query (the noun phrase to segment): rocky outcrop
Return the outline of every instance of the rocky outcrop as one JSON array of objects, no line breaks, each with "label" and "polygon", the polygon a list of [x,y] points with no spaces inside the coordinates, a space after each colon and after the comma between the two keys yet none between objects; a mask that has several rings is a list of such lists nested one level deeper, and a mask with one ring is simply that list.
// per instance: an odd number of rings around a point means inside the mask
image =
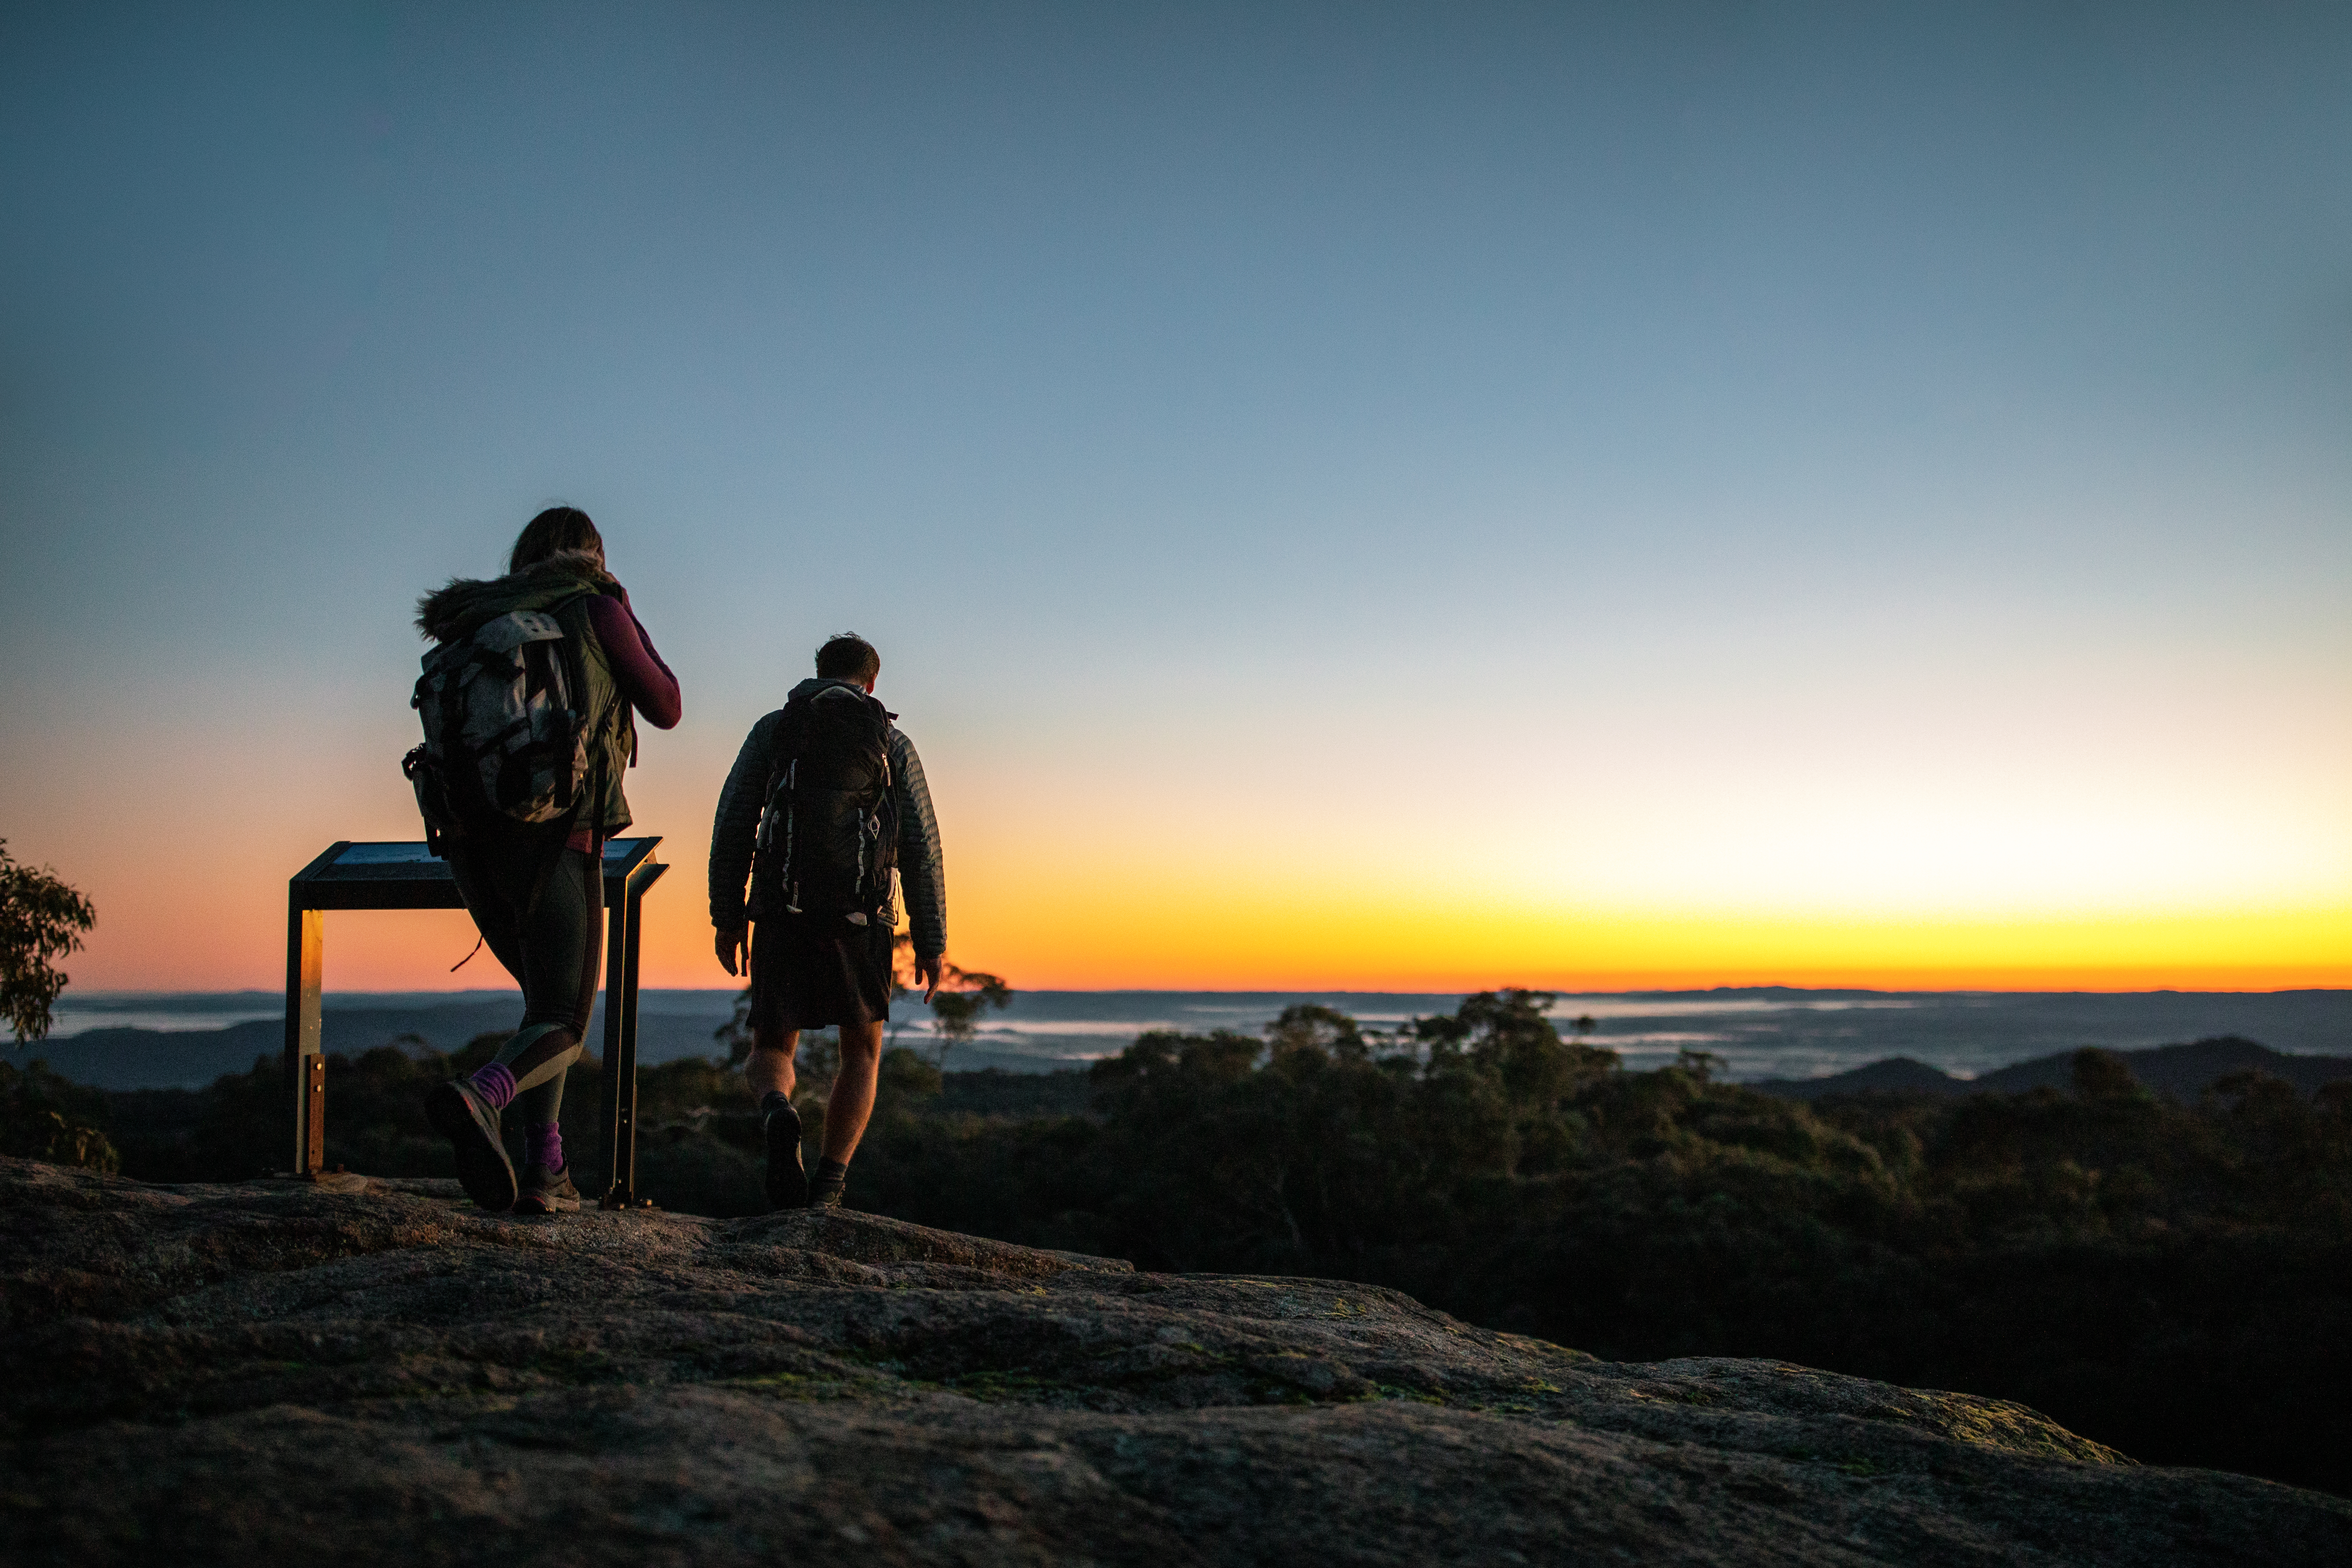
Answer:
[{"label": "rocky outcrop", "polygon": [[1319,1279],[1141,1275],[1115,1261],[1006,1246],[856,1214],[796,1213],[727,1222],[643,1212],[523,1220],[481,1215],[438,1182],[158,1187],[13,1160],[0,1163],[1,1524],[12,1563],[2288,1563],[2352,1561],[2352,1503],[2237,1476],[2142,1468],[2013,1404],[1890,1386],[1773,1363],[1707,1359],[1625,1366],[1455,1321],[1392,1291]]}]

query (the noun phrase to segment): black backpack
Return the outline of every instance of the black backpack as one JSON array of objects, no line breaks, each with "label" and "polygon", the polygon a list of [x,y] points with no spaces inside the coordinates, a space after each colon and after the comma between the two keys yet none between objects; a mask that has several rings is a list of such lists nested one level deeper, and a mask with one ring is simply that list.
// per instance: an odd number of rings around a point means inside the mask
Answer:
[{"label": "black backpack", "polygon": [[781,742],[782,760],[772,778],[758,836],[757,871],[763,910],[847,917],[856,924],[884,911],[891,901],[898,833],[887,752],[891,715],[877,700],[852,686],[834,684],[787,702]]}]

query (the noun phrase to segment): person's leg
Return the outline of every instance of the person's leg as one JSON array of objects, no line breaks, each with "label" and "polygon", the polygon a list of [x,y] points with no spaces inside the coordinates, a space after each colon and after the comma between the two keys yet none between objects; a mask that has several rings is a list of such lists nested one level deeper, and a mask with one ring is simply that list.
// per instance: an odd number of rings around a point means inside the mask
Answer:
[{"label": "person's leg", "polygon": [[[436,1121],[458,1147],[461,1179],[477,1203],[490,1208],[511,1207],[523,1189],[571,1197],[555,1113],[560,1108],[562,1078],[581,1051],[587,1016],[593,1004],[603,934],[601,865],[594,855],[551,846],[542,838],[521,837],[486,843],[479,868],[488,871],[498,903],[519,912],[513,967],[524,988],[523,1025],[488,1064],[471,1076],[455,1100],[440,1092]],[[519,1184],[497,1130],[500,1111],[525,1093],[526,1180]],[[535,1201],[526,1206],[544,1213],[548,1205]]]},{"label": "person's leg", "polygon": [[879,922],[845,931],[835,945],[845,1016],[838,1026],[839,1063],[828,1103],[823,1156],[810,1187],[812,1205],[836,1206],[843,1202],[847,1169],[869,1121],[877,1094],[879,1065],[890,1005],[893,949],[890,929]]},{"label": "person's leg", "polygon": [[871,1115],[876,1098],[884,1027],[881,1021],[861,1025],[843,1025],[838,1027],[841,1062],[826,1108],[824,1157],[846,1165],[854,1154]]},{"label": "person's leg", "polygon": [[763,1190],[772,1210],[804,1207],[808,1192],[803,1142],[805,1131],[791,1098],[798,1081],[794,1060],[800,1035],[790,1008],[788,963],[793,944],[793,929],[783,921],[756,921],[746,947],[752,1049],[745,1067],[747,1085],[757,1099],[762,1116],[764,1155]]},{"label": "person's leg", "polygon": [[761,1104],[765,1148],[764,1192],[772,1209],[800,1208],[806,1205],[808,1190],[803,1148],[803,1126],[791,1099],[796,1081],[794,1058],[800,1031],[755,1022],[751,1057],[746,1064],[746,1080]]},{"label": "person's leg", "polygon": [[487,947],[520,985],[523,981],[520,907],[508,900],[493,844],[485,839],[468,837],[446,840],[445,858],[466,907]]},{"label": "person's leg", "polygon": [[517,1093],[512,1106],[522,1124],[526,1186],[530,1183],[530,1167],[550,1173],[563,1173],[567,1163],[561,1133],[560,1114],[568,1068]]},{"label": "person's leg", "polygon": [[845,1024],[836,1028],[840,1045],[840,1064],[826,1108],[824,1156],[812,1184],[811,1204],[829,1205],[840,1203],[847,1168],[869,1121],[875,1102],[885,1026],[881,1020],[860,1025]]},{"label": "person's leg", "polygon": [[[517,1188],[515,1173],[504,1149],[499,1125],[500,1110],[513,1092],[511,1075],[505,1068],[485,1068],[471,1077],[438,1085],[426,1094],[425,1110],[430,1123],[450,1141],[461,1184],[478,1206],[496,1212],[512,1206]],[[511,846],[501,837],[473,835],[450,841],[445,853],[457,887],[486,944],[520,984],[525,979],[521,899],[512,894]]]},{"label": "person's leg", "polygon": [[[583,1049],[585,1028],[595,997],[604,932],[601,868],[592,855],[565,847],[521,920],[521,953],[525,1009],[523,1026],[494,1058],[512,1074],[516,1095],[561,1077]],[[517,868],[517,874],[536,876],[536,868]]]},{"label": "person's leg", "polygon": [[501,1050],[497,1060],[514,1076],[516,1109],[520,1115],[525,1169],[519,1183],[517,1212],[547,1213],[576,1208],[580,1195],[569,1174],[558,1119],[568,1067],[583,1053],[587,1020],[594,1004],[604,931],[600,858],[566,847],[524,921],[526,1025]]},{"label": "person's leg", "polygon": [[525,1125],[558,1123],[569,1067],[564,1070],[538,1081],[530,1089],[519,1090],[511,1104]]},{"label": "person's leg", "polygon": [[745,1066],[747,1084],[756,1099],[763,1101],[769,1093],[778,1093],[789,1100],[796,1086],[795,1053],[800,1031],[764,1026],[754,1026],[752,1052]]}]

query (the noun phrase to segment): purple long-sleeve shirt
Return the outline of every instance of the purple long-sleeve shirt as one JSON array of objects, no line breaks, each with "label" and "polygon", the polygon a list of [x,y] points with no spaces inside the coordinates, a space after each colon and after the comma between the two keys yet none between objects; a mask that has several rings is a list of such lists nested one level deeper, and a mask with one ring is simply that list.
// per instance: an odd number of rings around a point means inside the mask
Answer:
[{"label": "purple long-sleeve shirt", "polygon": [[659,655],[625,598],[600,595],[588,599],[587,611],[620,693],[648,723],[660,730],[673,729],[682,719],[682,695],[676,677]]},{"label": "purple long-sleeve shirt", "polygon": [[[682,719],[682,696],[677,678],[661,658],[625,598],[599,595],[588,599],[587,615],[604,652],[617,691],[649,723],[660,730],[673,729]],[[584,827],[571,835],[567,847],[594,854],[596,833]]]}]

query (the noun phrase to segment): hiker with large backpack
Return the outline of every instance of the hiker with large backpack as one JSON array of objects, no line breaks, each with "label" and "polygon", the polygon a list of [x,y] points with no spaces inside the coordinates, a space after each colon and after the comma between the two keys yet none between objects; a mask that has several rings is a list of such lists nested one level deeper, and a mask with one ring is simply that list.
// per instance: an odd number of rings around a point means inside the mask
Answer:
[{"label": "hiker with large backpack", "polygon": [[[488,1066],[429,1091],[425,1109],[434,1127],[451,1141],[465,1191],[484,1210],[539,1214],[576,1209],[580,1200],[564,1155],[558,1121],[566,1071],[579,1055],[597,988],[604,931],[602,843],[632,822],[621,777],[635,758],[635,711],[660,730],[674,728],[683,713],[678,686],[604,563],[603,540],[586,513],[562,506],[540,512],[515,541],[505,577],[453,581],[419,601],[418,629],[434,642],[414,695],[425,740],[404,759],[434,852],[446,859],[485,943],[523,988],[522,1024]],[[501,1115],[510,1105],[520,1113],[526,1167],[519,1179],[501,1139]]]},{"label": "hiker with large backpack", "polygon": [[[767,1196],[773,1208],[840,1205],[849,1163],[871,1114],[892,987],[894,934],[902,890],[919,976],[929,997],[938,989],[945,944],[944,875],[937,824],[919,756],[872,691],[881,665],[876,649],[854,634],[841,634],[817,650],[815,678],[799,682],[784,705],[754,724],[723,787],[714,821],[709,889],[718,958],[729,973],[749,978],[753,1048],[745,1071],[764,1117]],[[801,1031],[836,1026],[840,1062],[825,1110],[822,1160],[813,1180],[803,1166],[802,1122],[791,1101]]]}]

